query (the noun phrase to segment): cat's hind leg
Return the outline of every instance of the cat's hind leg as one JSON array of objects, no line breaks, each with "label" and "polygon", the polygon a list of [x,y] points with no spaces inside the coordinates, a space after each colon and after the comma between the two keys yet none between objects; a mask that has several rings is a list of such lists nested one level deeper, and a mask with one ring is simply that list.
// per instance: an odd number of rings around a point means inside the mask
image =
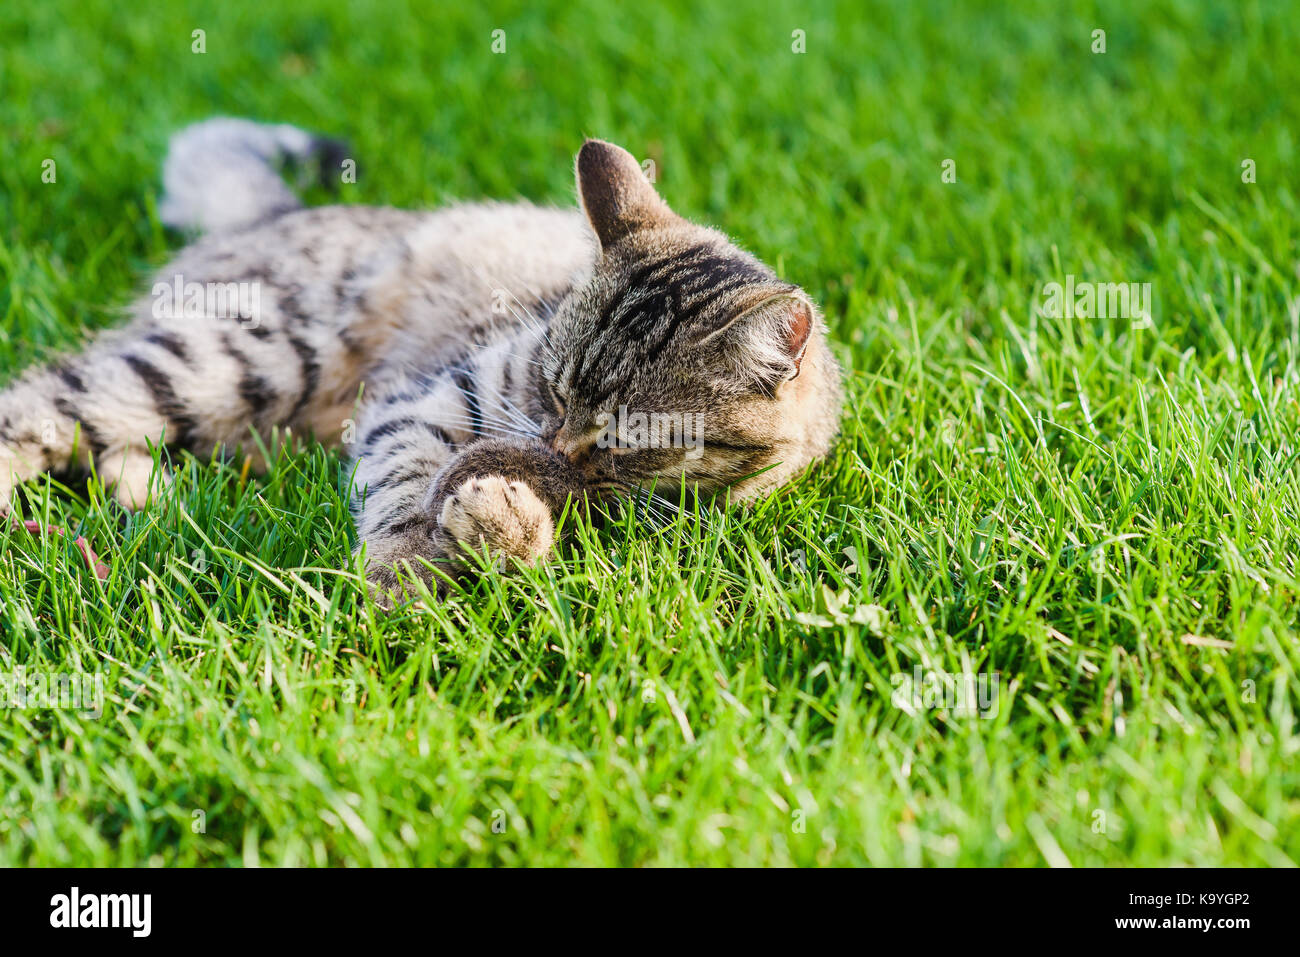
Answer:
[{"label": "cat's hind leg", "polygon": [[140,507],[147,501],[153,460],[148,441],[180,439],[192,425],[167,377],[168,363],[154,354],[158,347],[142,340],[129,355],[111,355],[102,349],[30,370],[0,393],[0,509],[7,509],[15,486],[45,472],[89,466],[93,455],[96,472],[125,506]]},{"label": "cat's hind leg", "polygon": [[297,355],[281,336],[252,334],[234,321],[201,317],[182,325],[141,320],[100,336],[83,352],[28,371],[0,392],[0,504],[7,504],[15,485],[45,472],[88,467],[93,456],[96,473],[122,504],[132,508],[144,506],[149,496],[153,457],[150,444],[164,444],[208,455],[218,444],[232,447],[251,439],[250,428],[265,433],[271,424],[292,421],[294,408],[305,403],[302,383],[282,370]]}]

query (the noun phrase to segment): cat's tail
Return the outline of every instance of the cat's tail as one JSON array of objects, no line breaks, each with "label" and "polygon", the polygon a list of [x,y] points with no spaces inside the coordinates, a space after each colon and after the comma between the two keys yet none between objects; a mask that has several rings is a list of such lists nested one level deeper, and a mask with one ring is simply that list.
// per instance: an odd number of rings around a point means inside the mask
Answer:
[{"label": "cat's tail", "polygon": [[281,177],[281,169],[291,166],[299,173],[315,164],[321,184],[330,189],[338,183],[347,152],[345,144],[286,124],[264,124],[238,118],[218,117],[189,126],[172,135],[163,171],[164,195],[158,212],[164,224],[186,231],[233,231],[299,208],[302,203]]}]

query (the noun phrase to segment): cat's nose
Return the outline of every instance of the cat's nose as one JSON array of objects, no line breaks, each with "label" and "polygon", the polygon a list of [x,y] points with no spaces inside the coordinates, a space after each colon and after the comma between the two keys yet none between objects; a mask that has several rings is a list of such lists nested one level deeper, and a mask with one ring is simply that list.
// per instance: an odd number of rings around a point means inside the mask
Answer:
[{"label": "cat's nose", "polygon": [[582,465],[590,456],[592,443],[583,437],[567,435],[562,431],[556,435],[551,444],[554,450],[575,465]]},{"label": "cat's nose", "polygon": [[557,433],[551,443],[551,447],[559,454],[571,460],[580,451],[581,445],[579,439],[570,436],[566,436],[562,433]]}]

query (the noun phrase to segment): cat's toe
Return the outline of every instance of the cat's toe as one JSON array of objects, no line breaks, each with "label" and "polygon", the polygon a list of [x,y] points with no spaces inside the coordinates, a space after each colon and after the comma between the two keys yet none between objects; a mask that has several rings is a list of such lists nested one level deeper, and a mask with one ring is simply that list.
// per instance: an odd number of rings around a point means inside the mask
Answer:
[{"label": "cat's toe", "polygon": [[[112,485],[115,498],[127,509],[135,510],[143,508],[149,503],[153,468],[153,457],[144,451],[129,450],[124,452],[106,454],[96,464],[102,478]],[[165,484],[169,478],[164,471],[160,477],[160,484]]]},{"label": "cat's toe", "polygon": [[549,552],[554,542],[554,526],[549,509],[526,483],[489,475],[466,480],[444,503],[440,515],[440,524],[452,538],[477,550],[485,544],[501,566],[504,559],[512,558],[526,564],[534,564]]},{"label": "cat's toe", "polygon": [[0,446],[0,517],[9,515],[13,493],[20,481],[19,466],[17,456],[7,450],[4,446]]}]

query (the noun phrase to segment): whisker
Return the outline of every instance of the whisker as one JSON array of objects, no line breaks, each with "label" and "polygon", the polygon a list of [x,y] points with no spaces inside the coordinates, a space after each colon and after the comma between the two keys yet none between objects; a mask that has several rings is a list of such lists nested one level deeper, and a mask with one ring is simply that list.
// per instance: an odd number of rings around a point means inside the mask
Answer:
[{"label": "whisker", "polygon": [[[493,414],[493,409],[485,409],[480,405],[477,418],[457,409],[444,407],[419,408],[420,404],[428,402],[428,396],[420,395],[394,401],[391,405],[408,412],[421,415],[429,422],[448,421],[456,417],[467,423],[480,421],[486,424],[508,427],[519,427],[535,433],[540,433],[539,424],[529,419],[515,416],[507,417]],[[417,407],[410,408],[411,403]]]},{"label": "whisker", "polygon": [[491,340],[484,342],[471,342],[467,344],[469,348],[477,350],[498,350],[504,355],[540,367],[544,364],[533,357],[499,348],[504,341],[509,341],[505,336],[501,339]]},{"label": "whisker", "polygon": [[515,405],[507,396],[503,393],[498,396],[502,403],[504,403],[503,410],[509,412],[519,421],[534,427],[539,426],[529,415]]},{"label": "whisker", "polygon": [[444,425],[449,427],[472,431],[477,430],[532,439],[537,439],[540,434],[536,431],[528,431],[506,425],[491,422],[477,421],[467,418],[454,418],[446,416],[441,416],[430,420],[432,424]]},{"label": "whisker", "polygon": [[483,281],[495,290],[503,291],[518,304],[524,312],[522,316],[512,307],[508,303],[506,306],[518,322],[535,335],[544,348],[550,350],[554,347],[549,338],[549,329],[540,317],[536,316],[518,296],[504,284],[496,281],[482,269],[476,267],[475,270]]},{"label": "whisker", "polygon": [[[520,421],[512,421],[511,419],[487,415],[481,400],[484,396],[477,393],[472,396],[469,391],[453,382],[453,386],[467,398],[474,398],[477,404],[477,416],[480,421],[491,422],[502,426],[523,425],[532,430],[532,434],[540,434],[538,425],[525,417]],[[498,409],[503,412],[508,411],[498,405]]]}]

